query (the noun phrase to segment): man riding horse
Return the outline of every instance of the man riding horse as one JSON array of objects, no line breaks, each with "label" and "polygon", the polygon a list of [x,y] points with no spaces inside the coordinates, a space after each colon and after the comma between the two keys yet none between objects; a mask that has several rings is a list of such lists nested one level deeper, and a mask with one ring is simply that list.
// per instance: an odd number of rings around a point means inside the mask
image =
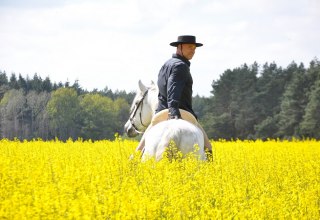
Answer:
[{"label": "man riding horse", "polygon": [[196,48],[204,45],[201,43],[196,43],[196,36],[187,35],[183,35],[178,37],[177,41],[170,43],[170,45],[177,48],[176,53],[172,55],[172,58],[167,61],[162,67],[158,75],[158,80],[157,82],[159,91],[158,98],[158,107],[150,125],[149,125],[141,139],[136,151],[143,151],[145,144],[145,136],[150,129],[152,127],[159,122],[165,120],[175,120],[184,119],[194,124],[202,130],[204,138],[204,148],[212,155],[212,146],[205,131],[198,122],[197,117],[192,108],[192,92],[193,80],[190,71],[190,61],[194,56]]}]

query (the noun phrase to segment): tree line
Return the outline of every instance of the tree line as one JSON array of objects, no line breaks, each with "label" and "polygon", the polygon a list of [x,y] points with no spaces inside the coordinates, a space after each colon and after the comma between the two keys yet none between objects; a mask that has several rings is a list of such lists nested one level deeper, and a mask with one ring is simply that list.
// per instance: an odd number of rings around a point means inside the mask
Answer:
[{"label": "tree line", "polygon": [[310,62],[309,67],[306,68],[303,63],[297,64],[293,62],[286,68],[279,67],[274,63],[266,63],[260,68],[257,62],[249,66],[245,64],[232,70],[228,69],[222,74],[220,78],[212,83],[212,97],[208,98],[204,101],[202,113],[202,122],[210,137],[216,139],[265,139],[269,138],[290,139],[294,137],[299,139],[306,138],[311,138],[320,139],[320,61],[316,58]]},{"label": "tree line", "polygon": [[[282,139],[301,138],[313,138],[320,139],[320,63],[316,57],[306,69],[303,63],[298,64],[293,62],[285,68],[280,67],[275,63],[266,63],[260,67],[256,62],[251,65],[243,64],[242,66],[224,71],[218,80],[212,82],[211,97],[201,97],[197,95],[193,97],[193,105],[201,123],[211,139],[257,139],[278,138]],[[135,92],[118,91],[114,92],[107,87],[101,91],[97,90],[89,91],[82,89],[78,82],[52,83],[49,77],[43,79],[35,73],[32,78],[19,76],[13,73],[8,77],[6,72],[0,72],[0,137],[11,139],[29,139],[40,138],[46,140],[57,138],[61,140],[82,138],[91,140],[112,139],[115,133],[123,134],[123,126],[129,116],[130,105],[135,95]]]},{"label": "tree line", "polygon": [[70,138],[75,139],[81,138],[86,140],[89,139],[93,140],[110,139],[114,138],[115,133],[123,134],[123,126],[127,119],[129,112],[130,104],[134,97],[134,92],[116,91],[114,92],[106,87],[103,91],[99,91],[96,89],[90,92],[82,89],[77,80],[72,85],[68,82],[64,83],[52,83],[48,77],[43,79],[36,74],[31,78],[24,79],[20,73],[18,77],[13,72],[9,78],[5,72],[0,72],[0,137],[11,139],[17,138],[21,140],[28,139],[40,138],[44,140],[49,140],[57,138],[61,140],[66,140]]}]

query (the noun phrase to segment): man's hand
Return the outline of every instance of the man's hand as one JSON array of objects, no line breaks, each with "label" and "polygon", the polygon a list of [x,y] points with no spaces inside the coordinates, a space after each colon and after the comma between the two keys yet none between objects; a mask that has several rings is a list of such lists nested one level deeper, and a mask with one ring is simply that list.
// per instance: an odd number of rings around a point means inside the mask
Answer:
[{"label": "man's hand", "polygon": [[182,118],[177,115],[174,116],[170,116],[169,119],[180,119]]}]

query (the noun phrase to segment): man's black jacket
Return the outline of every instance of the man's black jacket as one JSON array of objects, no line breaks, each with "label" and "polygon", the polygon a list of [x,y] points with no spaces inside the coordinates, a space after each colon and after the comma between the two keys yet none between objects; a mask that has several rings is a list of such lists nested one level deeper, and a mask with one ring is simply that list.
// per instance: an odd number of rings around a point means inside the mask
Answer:
[{"label": "man's black jacket", "polygon": [[158,77],[158,84],[159,92],[158,97],[159,103],[156,112],[158,112],[165,109],[169,109],[170,118],[174,118],[176,117],[181,118],[179,108],[183,109],[191,113],[197,118],[197,117],[192,108],[192,89],[193,81],[192,77],[190,73],[190,62],[182,56],[175,54],[173,54],[172,58],[165,63],[160,70]]}]

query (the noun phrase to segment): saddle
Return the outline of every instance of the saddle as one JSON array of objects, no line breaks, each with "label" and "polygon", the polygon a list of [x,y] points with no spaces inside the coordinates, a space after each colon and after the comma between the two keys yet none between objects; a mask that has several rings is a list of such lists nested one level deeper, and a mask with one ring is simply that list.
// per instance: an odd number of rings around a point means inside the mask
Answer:
[{"label": "saddle", "polygon": [[[167,109],[165,109],[159,112],[154,115],[151,121],[151,126],[153,126],[159,123],[160,122],[168,120],[169,116],[169,110]],[[189,112],[185,110],[181,109],[179,109],[181,116],[182,119],[187,121],[197,126],[198,126],[198,122],[196,118]]]}]

